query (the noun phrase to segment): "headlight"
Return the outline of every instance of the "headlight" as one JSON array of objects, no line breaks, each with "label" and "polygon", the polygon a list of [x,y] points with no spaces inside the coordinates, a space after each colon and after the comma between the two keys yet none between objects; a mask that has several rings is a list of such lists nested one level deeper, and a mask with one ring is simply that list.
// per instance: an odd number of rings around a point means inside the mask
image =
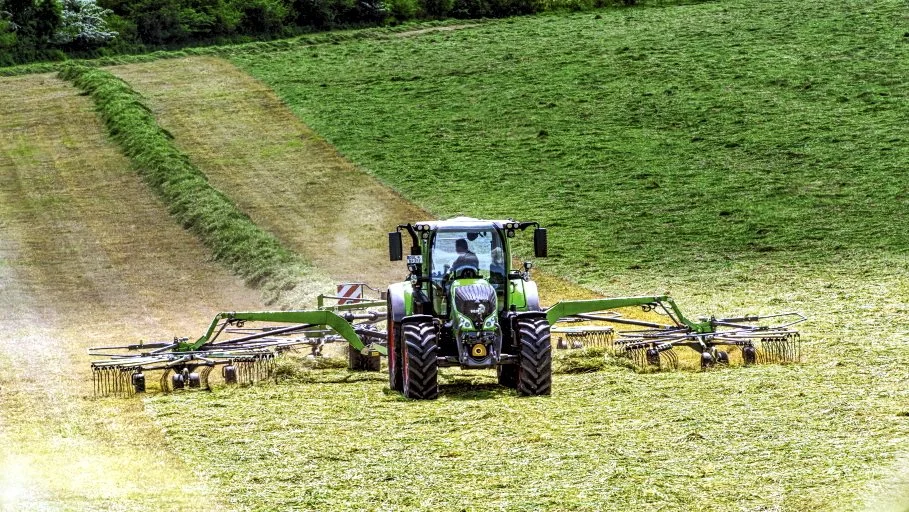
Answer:
[{"label": "headlight", "polygon": [[491,329],[495,327],[496,325],[496,315],[494,314],[488,317],[485,321],[483,325],[484,330],[485,329]]},{"label": "headlight", "polygon": [[468,318],[464,316],[460,316],[459,324],[459,328],[462,329],[472,329],[474,328],[473,324]]}]

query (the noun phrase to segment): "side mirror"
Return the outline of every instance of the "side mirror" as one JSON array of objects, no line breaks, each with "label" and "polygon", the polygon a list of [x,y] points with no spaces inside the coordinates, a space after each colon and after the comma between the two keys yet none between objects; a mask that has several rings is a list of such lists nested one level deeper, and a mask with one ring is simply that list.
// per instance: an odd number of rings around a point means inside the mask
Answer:
[{"label": "side mirror", "polygon": [[389,245],[389,251],[390,261],[398,261],[402,260],[402,237],[400,232],[397,231],[388,233]]},{"label": "side mirror", "polygon": [[536,228],[534,231],[534,250],[535,256],[540,258],[548,256],[547,239],[547,230],[544,228]]}]

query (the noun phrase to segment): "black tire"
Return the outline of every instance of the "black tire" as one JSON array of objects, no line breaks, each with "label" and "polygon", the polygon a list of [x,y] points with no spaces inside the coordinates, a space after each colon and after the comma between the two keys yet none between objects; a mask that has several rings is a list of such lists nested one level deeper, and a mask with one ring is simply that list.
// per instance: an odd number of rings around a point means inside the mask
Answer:
[{"label": "black tire", "polygon": [[350,371],[366,371],[377,372],[381,370],[381,355],[376,355],[372,356],[368,355],[364,355],[350,345],[348,345],[348,356],[349,362],[348,366]]},{"label": "black tire", "polygon": [[512,389],[517,388],[518,376],[518,366],[513,364],[506,365],[499,365],[497,368],[497,376],[499,385]]},{"label": "black tire", "polygon": [[389,388],[394,391],[403,392],[403,361],[401,353],[401,347],[403,343],[401,328],[400,324],[389,323],[388,363],[389,379]]},{"label": "black tire", "polygon": [[528,396],[551,395],[552,351],[550,335],[550,324],[544,319],[533,319],[531,320],[519,320],[518,325],[518,331],[520,350],[519,363],[517,373],[517,390],[519,395]]},{"label": "black tire", "polygon": [[403,337],[404,343],[402,347],[403,357],[403,392],[405,397],[413,399],[436,399],[438,395],[438,386],[437,337],[435,326],[430,322],[414,322],[403,325]]}]

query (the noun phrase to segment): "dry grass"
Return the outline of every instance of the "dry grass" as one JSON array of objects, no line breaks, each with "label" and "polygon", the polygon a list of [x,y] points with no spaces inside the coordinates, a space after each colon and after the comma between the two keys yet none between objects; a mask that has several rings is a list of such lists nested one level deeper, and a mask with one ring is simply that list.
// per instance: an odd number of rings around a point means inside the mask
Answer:
[{"label": "dry grass", "polygon": [[0,510],[51,509],[106,510],[195,507],[201,500],[220,508],[210,489],[169,448],[159,429],[148,420],[140,401],[92,400],[86,346],[137,341],[140,333],[157,338],[194,334],[213,313],[224,308],[261,308],[257,291],[246,288],[211,259],[204,247],[179,227],[104,134],[88,98],[77,96],[77,90],[48,75],[1,80],[0,93],[0,300],[4,313],[0,323],[0,472]]}]

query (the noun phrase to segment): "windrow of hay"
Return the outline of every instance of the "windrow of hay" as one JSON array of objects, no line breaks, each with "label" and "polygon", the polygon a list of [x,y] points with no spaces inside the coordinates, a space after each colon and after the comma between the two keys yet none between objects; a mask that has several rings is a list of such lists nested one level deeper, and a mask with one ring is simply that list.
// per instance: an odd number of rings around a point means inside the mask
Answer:
[{"label": "windrow of hay", "polygon": [[68,65],[59,73],[60,77],[71,82],[92,97],[109,132],[146,182],[162,197],[170,212],[182,226],[198,236],[212,252],[215,259],[223,263],[249,284],[263,289],[267,303],[286,306],[308,300],[330,287],[330,281],[300,257],[285,248],[277,238],[260,228],[225,195],[210,185],[205,175],[191,163],[188,157],[174,146],[171,135],[160,127],[141,96],[125,82],[106,71],[79,65]]}]

